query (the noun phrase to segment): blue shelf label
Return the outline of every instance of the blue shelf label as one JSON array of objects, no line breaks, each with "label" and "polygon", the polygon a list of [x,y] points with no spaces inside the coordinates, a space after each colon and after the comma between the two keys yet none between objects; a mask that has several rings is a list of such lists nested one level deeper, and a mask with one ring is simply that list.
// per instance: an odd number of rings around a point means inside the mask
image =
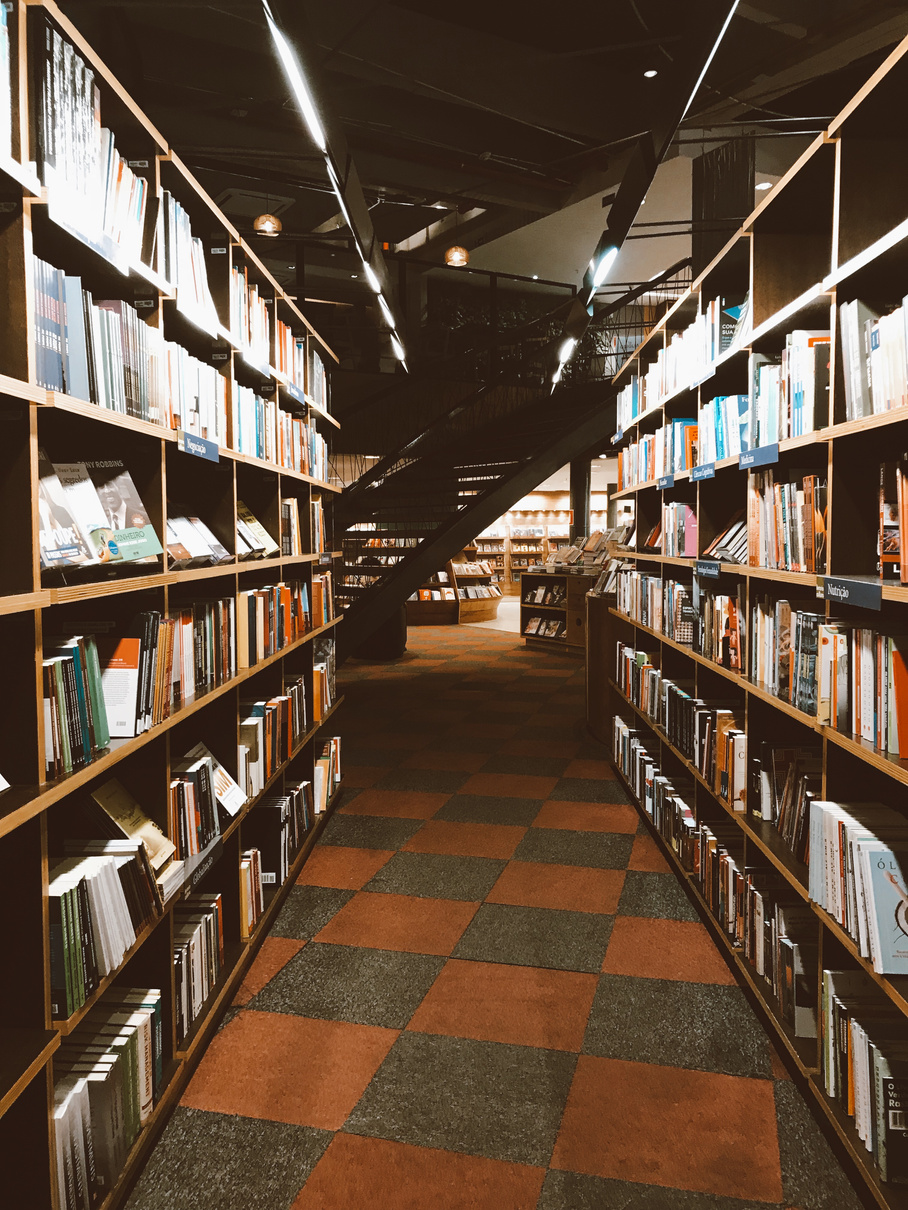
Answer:
[{"label": "blue shelf label", "polygon": [[674,487],[674,474],[670,474],[657,479],[657,488],[660,490],[666,490]]},{"label": "blue shelf label", "polygon": [[823,581],[824,599],[853,606],[880,611],[882,606],[882,581],[872,578],[863,579],[826,576]]},{"label": "blue shelf label", "polygon": [[194,434],[188,433],[183,430],[178,430],[177,437],[178,448],[183,452],[214,462],[219,462],[219,449],[217,443]]},{"label": "blue shelf label", "polygon": [[773,444],[757,448],[749,451],[743,452],[739,455],[739,469],[747,469],[763,467],[776,464],[779,460],[779,443]]},{"label": "blue shelf label", "polygon": [[292,398],[301,403],[305,403],[306,401],[304,394],[295,384],[287,383],[288,384],[283,384],[286,391]]},{"label": "blue shelf label", "polygon": [[694,467],[691,473],[691,480],[694,482],[714,478],[715,476],[715,463],[711,462],[700,466]]},{"label": "blue shelf label", "polygon": [[612,444],[616,444],[622,440],[624,435],[623,427],[619,427],[616,431],[611,440]]},{"label": "blue shelf label", "polygon": [[701,577],[718,579],[720,575],[720,562],[713,560],[696,560],[695,567],[695,574]]}]

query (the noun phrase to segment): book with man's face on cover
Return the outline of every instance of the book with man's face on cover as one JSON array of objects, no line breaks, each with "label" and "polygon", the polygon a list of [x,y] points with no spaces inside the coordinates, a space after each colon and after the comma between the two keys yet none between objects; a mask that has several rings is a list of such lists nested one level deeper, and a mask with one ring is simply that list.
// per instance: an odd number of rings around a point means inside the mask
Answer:
[{"label": "book with man's face on cover", "polygon": [[101,563],[152,561],[163,552],[160,542],[129,472],[120,460],[111,459],[85,462],[55,463],[53,468],[63,489],[66,501],[81,536],[91,555],[90,562]]}]

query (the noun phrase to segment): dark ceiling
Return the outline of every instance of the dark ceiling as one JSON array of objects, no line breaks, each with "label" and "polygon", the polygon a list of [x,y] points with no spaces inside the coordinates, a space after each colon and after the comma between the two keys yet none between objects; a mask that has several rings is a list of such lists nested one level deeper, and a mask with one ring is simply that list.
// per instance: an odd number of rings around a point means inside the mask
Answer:
[{"label": "dark ceiling", "polygon": [[[443,8],[430,0],[310,0],[295,7],[303,14],[326,81],[323,102],[338,120],[361,178],[378,238],[394,246],[454,212],[461,215],[457,241],[476,248],[587,197],[616,188],[634,136],[659,122],[678,104],[677,60],[702,62],[712,41],[708,34],[729,0],[581,0],[532,8],[522,0],[466,0]],[[285,235],[267,245],[268,266],[293,287],[296,261],[305,261],[306,296],[365,303],[367,291],[342,243],[330,237],[339,213],[321,159],[308,139],[271,46],[258,0],[62,0],[61,7],[87,35],[135,98],[241,230],[250,231],[253,216],[266,208],[281,214]],[[684,124],[689,131],[729,123],[770,135],[786,128],[785,115],[813,120],[793,124],[796,129],[818,129],[907,30],[908,14],[903,0],[743,0]],[[440,262],[449,232],[411,253]]]}]

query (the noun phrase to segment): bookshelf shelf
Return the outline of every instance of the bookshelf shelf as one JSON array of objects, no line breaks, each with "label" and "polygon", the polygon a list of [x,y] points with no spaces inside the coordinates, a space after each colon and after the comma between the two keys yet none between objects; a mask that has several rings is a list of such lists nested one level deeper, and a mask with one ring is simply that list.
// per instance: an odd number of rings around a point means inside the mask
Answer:
[{"label": "bookshelf shelf", "polygon": [[55,1030],[2,1028],[0,1032],[0,1115],[4,1114],[15,1102],[24,1089],[46,1065],[59,1045],[59,1035]]},{"label": "bookshelf shelf", "polygon": [[[15,160],[0,156],[4,196],[17,201],[2,230],[0,401],[4,430],[0,459],[0,496],[14,525],[0,576],[0,632],[5,648],[5,686],[14,702],[0,747],[0,772],[11,785],[0,793],[0,841],[7,871],[1,896],[8,919],[9,960],[21,974],[17,995],[0,998],[0,1166],[19,1171],[24,1140],[31,1158],[17,1202],[35,1210],[58,1210],[53,1094],[96,1024],[110,1014],[110,993],[131,987],[160,990],[163,1071],[153,1111],[136,1138],[116,1143],[126,1162],[95,1205],[116,1210],[169,1113],[334,805],[323,801],[338,775],[330,729],[342,702],[334,699],[331,565],[337,557],[329,518],[339,486],[329,481],[328,439],[340,425],[330,413],[329,371],[338,358],[52,0],[14,0],[10,19]],[[89,899],[81,872],[72,891],[48,891],[67,854],[105,830],[92,816],[92,798],[114,778],[183,853],[202,848],[172,869],[162,913],[150,919],[126,893],[135,940],[90,957],[88,913],[111,908],[103,898]],[[80,197],[91,188],[90,137],[74,178],[59,142],[53,168],[45,152],[51,127],[78,123],[83,98],[63,93],[81,72],[98,87],[101,122],[125,163],[115,187],[132,180],[147,205],[147,220],[110,238]],[[71,635],[108,635],[136,650],[134,714],[160,720],[134,736],[128,712],[108,744],[103,717],[105,654],[54,695],[53,682],[56,645]],[[175,951],[192,919],[214,920],[223,929],[224,961],[199,1012],[189,1003],[182,1041]],[[105,498],[103,520],[85,522],[54,467],[84,462],[127,470],[139,501]],[[191,843],[181,784],[192,808],[219,778],[213,765],[193,784],[182,761],[199,741],[241,788],[246,802],[200,824]],[[251,938],[241,938],[241,854],[270,847],[264,910]],[[163,551],[141,565],[126,544],[141,507]],[[253,745],[259,708],[280,721],[280,742],[273,758]],[[103,526],[115,541],[102,552],[124,561],[104,566],[90,553],[87,537]],[[44,87],[69,42],[76,74]],[[284,646],[247,668],[246,623],[254,652]],[[95,988],[68,1018],[50,1017],[83,999],[86,986]],[[312,785],[307,829],[301,786]],[[68,993],[59,1003],[61,952]],[[83,524],[84,552],[71,537]],[[121,345],[122,359],[97,354]],[[60,58],[43,53],[55,38]],[[201,962],[185,943],[186,963]],[[293,818],[282,814],[295,793]],[[242,559],[250,549],[270,557]]]},{"label": "bookshelf shelf", "polygon": [[[855,900],[854,823],[841,823],[834,868],[807,825],[825,820],[834,837],[830,801],[862,820],[886,819],[871,877],[908,836],[908,754],[898,755],[898,697],[888,678],[900,675],[908,584],[880,577],[878,551],[892,551],[894,520],[883,523],[889,468],[908,443],[908,377],[903,354],[870,337],[899,322],[908,283],[908,223],[900,179],[883,151],[904,145],[893,102],[908,85],[908,42],[905,38],[825,132],[817,137],[622,366],[612,383],[620,392],[618,441],[626,486],[614,494],[636,505],[637,543],[614,552],[625,562],[614,597],[590,606],[588,677],[605,683],[587,698],[590,727],[611,749],[617,774],[661,844],[803,1080],[867,1203],[894,1210],[908,1207],[907,1187],[882,1180],[872,1155],[840,1100],[826,1096],[825,1050],[807,1034],[811,1013],[832,1038],[850,1021],[885,1019],[894,1036],[908,1036],[908,976],[872,969],[903,970],[900,933],[881,942],[859,918],[880,907],[872,885]],[[698,449],[725,451],[759,435],[764,453],[656,478],[653,469],[680,461],[675,418],[700,425]],[[750,315],[726,353],[647,409],[645,400],[725,341],[711,310],[729,311],[743,299]],[[859,1005],[835,989],[838,1018],[834,1028],[824,1022],[824,970],[862,980]],[[779,570],[710,559],[711,544],[727,533],[733,557],[820,568],[820,572]],[[761,367],[779,364],[779,414],[761,410]],[[837,1050],[841,1083],[863,1078],[856,1053]],[[797,643],[814,626],[818,645],[794,646],[787,666],[773,660],[797,629]],[[798,770],[799,784],[773,784],[779,751],[782,769]],[[789,359],[813,349],[794,388]],[[772,945],[762,944],[753,913],[773,924]],[[670,549],[697,550],[696,558],[663,555],[658,544],[667,533]],[[875,351],[866,382],[860,378],[864,348]],[[775,973],[775,982],[756,973],[758,961]],[[870,812],[876,802],[902,818]],[[868,654],[859,667],[854,635]],[[739,808],[718,793],[720,779]],[[750,526],[747,553],[740,518]],[[695,343],[696,318],[706,343]]]}]

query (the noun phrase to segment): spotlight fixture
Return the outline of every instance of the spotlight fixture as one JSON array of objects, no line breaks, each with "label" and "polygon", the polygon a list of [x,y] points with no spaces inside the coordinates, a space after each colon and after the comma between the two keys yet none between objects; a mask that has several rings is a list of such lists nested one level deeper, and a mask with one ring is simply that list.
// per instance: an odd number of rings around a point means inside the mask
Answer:
[{"label": "spotlight fixture", "polygon": [[405,351],[401,342],[395,333],[391,333],[391,342],[394,355],[397,359],[403,363],[405,362]]},{"label": "spotlight fixture", "polygon": [[312,139],[321,152],[325,153],[327,149],[327,141],[314,100],[303,77],[293,52],[283,34],[276,25],[268,0],[262,0],[265,16],[274,43]]},{"label": "spotlight fixture", "polygon": [[275,237],[282,231],[282,224],[280,218],[268,213],[260,215],[254,219],[253,226],[254,231],[260,235],[270,237]]},{"label": "spotlight fixture", "polygon": [[378,294],[378,301],[384,320],[392,330],[395,326],[395,323],[393,315],[387,303],[382,294]]},{"label": "spotlight fixture", "polygon": [[363,261],[366,278],[371,289],[377,294],[381,295],[381,285],[375,273],[369,264],[365,260]]},{"label": "spotlight fixture", "polygon": [[644,78],[653,78],[657,76],[658,72],[654,69],[650,69],[643,72]]},{"label": "spotlight fixture", "polygon": [[462,246],[455,245],[447,249],[445,253],[445,263],[450,267],[463,267],[467,265],[469,261],[469,252]]}]

